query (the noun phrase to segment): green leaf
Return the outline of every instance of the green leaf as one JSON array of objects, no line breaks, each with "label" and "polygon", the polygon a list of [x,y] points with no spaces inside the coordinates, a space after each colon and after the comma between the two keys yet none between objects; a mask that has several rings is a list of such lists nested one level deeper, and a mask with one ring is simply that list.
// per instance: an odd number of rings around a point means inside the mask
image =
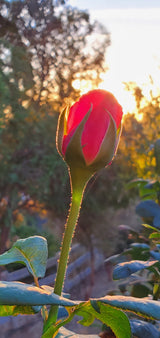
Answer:
[{"label": "green leaf", "polygon": [[131,292],[131,296],[138,298],[141,298],[146,297],[152,292],[152,288],[150,284],[149,283],[145,283],[141,284],[142,283],[136,283],[136,284],[132,286]]},{"label": "green leaf", "polygon": [[155,232],[151,234],[149,236],[150,239],[160,239],[160,232]]},{"label": "green leaf", "polygon": [[157,300],[159,298],[160,294],[160,284],[159,283],[155,283],[153,288],[153,292],[154,300]]},{"label": "green leaf", "polygon": [[[74,306],[76,307],[69,309],[68,307],[67,309],[68,313],[68,317],[58,321],[58,323],[55,323],[57,324],[53,326],[52,323],[49,327],[44,324],[43,329],[43,333],[41,338],[49,338],[54,336],[54,338],[56,333],[58,334],[59,329],[62,329],[60,328],[70,322],[73,318],[75,314],[75,310],[77,310],[77,306]],[[56,336],[57,338],[57,335]]]},{"label": "green leaf", "polygon": [[138,315],[142,315],[143,317],[151,319],[160,320],[160,302],[152,300],[149,300],[145,298],[144,299],[125,296],[107,296],[96,300],[98,301],[112,306],[112,307],[120,309],[126,311],[132,312]]},{"label": "green leaf", "polygon": [[[112,307],[108,305],[106,305],[101,302],[96,301],[92,300],[93,301],[89,301],[82,303],[81,303],[72,308],[68,308],[68,318],[57,323],[57,325],[53,327],[52,325],[43,333],[42,338],[49,338],[53,336],[60,328],[68,323],[73,319],[74,315],[82,316],[84,318],[78,322],[86,326],[92,324],[95,318],[96,319],[97,319],[109,326],[113,331],[116,334],[117,338],[130,338],[131,336],[131,331],[129,321],[127,316],[121,310],[115,309]],[[57,334],[56,337],[60,337]]]},{"label": "green leaf", "polygon": [[160,230],[155,227],[148,224],[142,224],[143,226],[154,231],[156,231],[160,233]]},{"label": "green leaf", "polygon": [[95,315],[91,312],[93,312],[91,306],[90,302],[87,302],[85,303],[81,306],[80,307],[77,312],[78,315],[84,317],[78,322],[84,326],[90,326],[93,322],[95,319]]},{"label": "green leaf", "polygon": [[[133,312],[134,314],[142,316],[146,318],[156,320],[160,320],[160,303],[156,301],[149,300],[145,298],[139,298],[123,296],[116,296],[108,296],[101,298],[73,305],[73,307],[67,308],[68,313],[68,317],[64,320],[58,322],[57,325],[53,327],[52,325],[43,333],[42,338],[49,338],[53,336],[60,329],[59,332],[63,332],[60,328],[65,325],[71,321],[76,314],[85,318],[80,321],[83,325],[87,325],[93,322],[94,318],[98,319],[105,324],[110,327],[115,334],[117,338],[131,338],[131,331],[129,321],[127,316],[123,311]],[[56,337],[61,337],[57,333]]]},{"label": "green leaf", "polygon": [[31,274],[35,277],[44,277],[46,269],[47,259],[48,253],[47,242],[45,238],[40,236],[33,236],[28,238],[24,239],[17,240],[12,247],[12,248],[0,256],[0,265],[5,265],[16,262],[19,262],[27,266],[28,269]]},{"label": "green leaf", "polygon": [[144,243],[133,243],[132,242],[131,247],[137,250],[140,249],[145,250],[149,250],[150,248],[150,246],[148,244]]},{"label": "green leaf", "polygon": [[134,243],[130,245],[130,248],[125,250],[124,253],[126,255],[131,255],[133,261],[134,260],[141,260],[145,261],[149,259],[150,258],[150,254],[149,249],[150,251],[150,246],[145,243]]},{"label": "green leaf", "polygon": [[78,321],[78,323],[84,326],[89,326],[93,324],[91,323],[93,323],[95,319],[93,315],[94,314],[88,313],[85,311],[81,311],[81,316],[82,314],[83,318],[82,320]]},{"label": "green leaf", "polygon": [[[42,338],[49,338],[56,334],[56,331],[58,334],[59,328],[61,331],[62,326],[63,326],[67,324],[72,320],[75,315],[81,316],[84,318],[78,322],[84,326],[88,326],[92,324],[95,318],[95,315],[91,313],[93,312],[92,309],[91,305],[89,301],[86,301],[88,302],[78,304],[73,307],[67,307],[68,317],[63,319],[60,322],[59,320],[55,326],[51,325],[51,326],[46,328],[44,324],[44,329],[43,333]],[[56,337],[59,337],[57,334]]]},{"label": "green leaf", "polygon": [[19,282],[9,282],[1,281],[0,284],[0,304],[3,305],[28,305],[32,306],[39,305],[53,305],[72,306],[76,303],[63,297],[61,297],[51,292],[35,286]]},{"label": "green leaf", "polygon": [[16,316],[20,314],[31,315],[29,314],[34,314],[40,311],[41,307],[42,306],[29,306],[13,305],[15,306],[7,305],[0,305],[0,316]]},{"label": "green leaf", "polygon": [[157,198],[156,197],[157,195],[155,190],[154,189],[153,187],[152,190],[150,186],[148,189],[148,184],[139,188],[139,193],[140,197],[141,197],[146,200],[147,199]]},{"label": "green leaf", "polygon": [[[131,330],[129,320],[125,313],[120,310],[118,310],[101,302],[97,301],[92,301],[92,307],[94,302],[98,304],[100,312],[95,313],[95,317],[105,324],[111,328],[117,338],[130,338],[131,336]],[[95,304],[94,305],[94,313],[95,311]]]},{"label": "green leaf", "polygon": [[129,189],[136,187],[140,188],[146,185],[149,181],[144,179],[135,179],[131,181],[125,186]]}]

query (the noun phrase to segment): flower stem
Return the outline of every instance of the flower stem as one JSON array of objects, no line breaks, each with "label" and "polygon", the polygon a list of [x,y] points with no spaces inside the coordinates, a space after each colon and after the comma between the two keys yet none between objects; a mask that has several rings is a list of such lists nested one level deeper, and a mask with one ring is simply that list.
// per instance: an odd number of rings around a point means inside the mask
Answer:
[{"label": "flower stem", "polygon": [[[54,293],[60,296],[62,291],[65,276],[67,265],[72,239],[77,222],[83,196],[84,189],[89,177],[85,175],[81,175],[77,177],[77,176],[74,170],[74,175],[70,171],[70,177],[72,197],[70,209],[68,218],[65,227],[64,237],[63,238],[61,251],[60,256],[55,284],[54,289]],[[45,329],[47,329],[50,325],[55,323],[57,319],[58,310],[58,306],[53,305],[50,310],[47,323],[46,322]]]},{"label": "flower stem", "polygon": [[58,267],[57,276],[55,284],[54,291],[56,294],[61,295],[63,284],[68,258],[69,253],[72,239],[76,224],[79,213],[83,191],[82,192],[78,199],[78,195],[73,193],[71,206],[68,218],[65,229],[65,231],[63,239],[63,243],[60,258]]}]

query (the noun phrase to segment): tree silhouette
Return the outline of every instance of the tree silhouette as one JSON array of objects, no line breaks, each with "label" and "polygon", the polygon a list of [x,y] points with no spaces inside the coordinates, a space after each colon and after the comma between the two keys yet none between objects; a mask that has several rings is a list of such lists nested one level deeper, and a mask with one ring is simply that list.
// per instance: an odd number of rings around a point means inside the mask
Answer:
[{"label": "tree silhouette", "polygon": [[99,83],[101,73],[105,68],[105,51],[109,43],[109,34],[98,22],[91,23],[89,13],[67,6],[64,1],[38,0],[10,1],[1,0],[0,5],[0,220],[1,224],[0,251],[3,252],[6,248],[6,244],[10,231],[11,226],[15,224],[15,213],[26,205],[22,201],[28,194],[34,201],[38,201],[48,208],[58,212],[65,209],[65,203],[69,203],[69,197],[65,193],[68,177],[64,164],[57,153],[55,145],[55,139],[57,119],[57,112],[67,99],[73,100],[79,96],[79,91],[74,88],[73,83],[76,79],[89,81],[94,86]]},{"label": "tree silhouette", "polygon": [[[31,59],[34,83],[32,95],[32,99],[36,104],[36,108],[43,103],[50,103],[55,106],[55,102],[62,104],[62,100],[67,97],[74,99],[79,96],[79,91],[74,89],[73,82],[75,79],[90,81],[93,85],[97,85],[100,80],[100,74],[105,70],[105,52],[110,42],[108,33],[104,27],[97,22],[91,23],[89,14],[83,11],[65,5],[64,1],[57,1],[47,0],[43,1],[32,0],[14,1],[10,2],[4,1],[1,5],[1,16],[4,12],[7,17],[2,20],[7,20],[10,24],[14,23],[22,42],[26,47],[27,52]],[[6,40],[8,34],[6,30],[4,37]]]}]

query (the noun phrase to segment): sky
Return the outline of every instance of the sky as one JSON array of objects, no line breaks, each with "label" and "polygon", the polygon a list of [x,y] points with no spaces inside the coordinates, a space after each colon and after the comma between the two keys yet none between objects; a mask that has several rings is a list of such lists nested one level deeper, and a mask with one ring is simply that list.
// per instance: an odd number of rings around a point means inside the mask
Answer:
[{"label": "sky", "polygon": [[144,93],[148,95],[150,88],[150,76],[152,77],[155,85],[155,95],[157,86],[160,86],[160,0],[77,0],[67,0],[72,6],[87,10],[90,14],[92,20],[97,20],[103,24],[111,34],[111,45],[107,50],[106,57],[106,61],[109,68],[108,72],[103,77],[103,82],[100,87],[113,92],[123,107],[125,112],[135,109],[135,104],[131,95],[125,91],[123,82],[133,81],[143,88]]},{"label": "sky", "polygon": [[159,7],[159,0],[98,0],[100,1],[94,0],[69,0],[69,3],[78,7],[78,8],[85,9],[97,9],[102,8],[100,9],[113,8],[147,8],[152,7],[156,8]]}]

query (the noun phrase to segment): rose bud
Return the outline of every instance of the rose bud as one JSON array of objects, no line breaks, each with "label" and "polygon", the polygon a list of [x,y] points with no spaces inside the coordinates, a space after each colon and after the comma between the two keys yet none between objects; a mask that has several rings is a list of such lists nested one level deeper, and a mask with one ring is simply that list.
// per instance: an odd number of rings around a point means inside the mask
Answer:
[{"label": "rose bud", "polygon": [[[83,194],[87,183],[91,176],[98,170],[109,164],[112,160],[117,148],[121,129],[122,109],[112,94],[103,90],[93,90],[84,95],[68,110],[67,109],[63,111],[59,118],[56,137],[57,147],[59,152],[68,165],[69,169],[70,182],[71,186],[71,203],[68,218],[65,227],[61,252],[54,289],[55,294],[61,295],[67,264],[69,252],[73,236],[79,215]],[[55,319],[57,315],[58,309],[54,307],[50,309],[49,320],[51,318]]]},{"label": "rose bud", "polygon": [[96,89],[98,90],[93,90],[81,96],[79,100],[74,104],[73,104],[69,110],[64,110],[60,116],[59,119],[57,131],[57,149],[70,168],[77,168],[78,171],[84,169],[91,175],[98,170],[110,164],[116,152],[121,131],[121,122],[123,113],[120,105],[112,94],[104,90]]}]

